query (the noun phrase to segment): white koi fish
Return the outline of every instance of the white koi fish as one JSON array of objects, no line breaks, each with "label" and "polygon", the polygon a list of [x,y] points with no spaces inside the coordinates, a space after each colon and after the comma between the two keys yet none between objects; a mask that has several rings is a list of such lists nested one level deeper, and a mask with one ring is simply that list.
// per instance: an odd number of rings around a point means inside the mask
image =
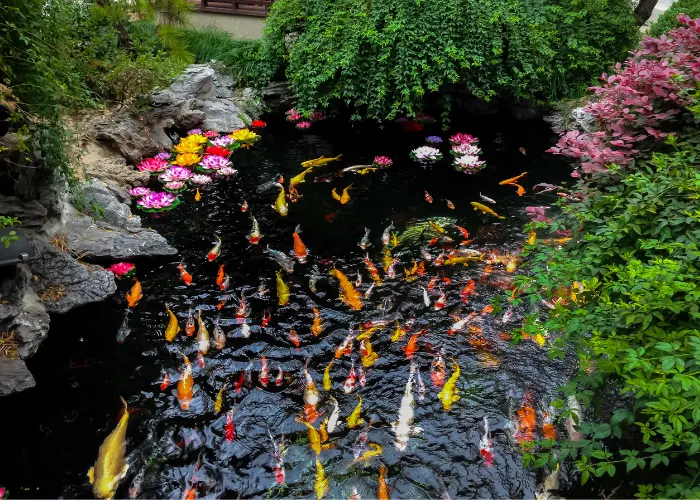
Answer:
[{"label": "white koi fish", "polygon": [[413,426],[414,412],[413,408],[414,402],[412,391],[412,386],[415,369],[415,365],[411,362],[409,376],[399,410],[398,420],[392,423],[392,430],[395,434],[395,446],[400,451],[404,451],[407,447],[410,435],[419,433],[422,429],[416,426]]}]

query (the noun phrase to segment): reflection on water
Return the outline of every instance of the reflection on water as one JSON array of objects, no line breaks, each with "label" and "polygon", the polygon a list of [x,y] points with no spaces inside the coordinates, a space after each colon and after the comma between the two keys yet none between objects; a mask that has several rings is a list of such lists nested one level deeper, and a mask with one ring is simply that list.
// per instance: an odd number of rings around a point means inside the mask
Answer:
[{"label": "reflection on water", "polygon": [[[314,497],[317,464],[305,425],[296,419],[304,414],[304,362],[321,395],[315,428],[339,406],[339,421],[318,458],[329,480],[328,498],[348,498],[355,489],[364,499],[378,496],[380,463],[386,465],[386,482],[391,498],[458,497],[534,497],[537,482],[534,474],[521,468],[512,420],[527,392],[537,413],[536,435],[541,432],[542,414],[565,373],[561,363],[547,361],[546,351],[532,341],[510,347],[506,333],[516,328],[526,311],[516,308],[511,322],[501,323],[503,312],[482,312],[494,296],[508,287],[511,276],[502,265],[483,262],[435,267],[443,242],[430,246],[426,221],[433,217],[457,243],[463,239],[455,224],[467,229],[473,242],[468,248],[487,252],[518,253],[525,206],[552,202],[551,195],[520,197],[497,181],[528,171],[522,185],[560,181],[566,167],[536,153],[549,147],[549,134],[542,124],[501,122],[494,118],[465,124],[462,130],[478,136],[489,168],[472,177],[453,171],[447,159],[425,170],[407,157],[411,149],[422,144],[427,132],[407,134],[399,130],[353,129],[329,121],[310,133],[301,134],[275,116],[254,149],[234,152],[233,161],[241,175],[200,189],[202,200],[195,203],[191,191],[177,210],[146,221],[182,252],[170,261],[136,262],[144,297],[127,320],[132,333],[122,345],[114,340],[124,319],[126,282],[113,300],[54,318],[49,339],[29,365],[39,383],[35,390],[3,399],[1,423],[17,444],[4,443],[0,482],[16,497],[92,497],[85,473],[94,462],[99,445],[115,424],[121,394],[133,409],[128,429],[130,470],[117,495],[126,497],[136,475],[142,498],[181,497],[196,488],[198,497]],[[289,206],[289,215],[283,218],[271,209],[278,191],[257,189],[282,174],[287,180],[301,171],[301,161],[343,153],[342,160],[314,170],[298,188],[302,198]],[[388,326],[371,335],[371,348],[379,355],[376,362],[363,370],[366,384],[347,394],[343,387],[352,367],[362,367],[359,343],[355,341],[351,356],[333,357],[340,343],[365,323],[387,321]],[[277,306],[275,274],[280,267],[264,247],[289,253],[296,225],[311,256],[283,278],[292,292],[288,306]],[[225,349],[210,349],[202,365],[196,362],[196,342],[183,331],[189,309],[200,311],[211,333],[216,318],[227,336]],[[396,444],[396,426],[410,371],[408,342],[414,342],[412,361],[422,378],[412,377],[416,432],[408,432],[407,442]],[[431,373],[432,363],[442,351],[446,364],[445,381],[454,373],[453,357],[462,371],[456,385],[461,398],[445,412]],[[367,164],[380,153],[396,160],[390,170],[362,176],[347,174],[330,182],[313,182],[313,178],[356,164]],[[361,275],[362,310],[354,311],[338,300],[338,281],[328,275],[334,265],[354,284]],[[181,411],[174,393],[185,353],[192,360],[195,392],[189,411]],[[401,241],[391,255],[399,260],[394,280],[384,279],[382,233],[392,222]],[[470,205],[481,193],[497,201],[495,208],[504,220],[476,213]],[[165,343],[166,303],[178,317],[182,330],[173,343]],[[416,280],[406,281],[404,271],[426,255],[434,260]],[[485,417],[491,430],[493,462],[489,467],[481,448]],[[464,331],[447,335],[456,320],[449,316],[461,304],[460,318],[477,313]],[[373,283],[365,262],[365,251],[383,279],[367,300],[363,295]],[[242,293],[250,310],[248,339],[236,314]],[[341,206],[330,194],[352,183],[350,203]],[[215,280],[221,263],[230,277],[229,289],[223,293]],[[247,244],[254,215],[263,237],[257,246]],[[358,404],[362,396],[361,423],[351,429],[345,421]],[[223,242],[221,257],[210,263],[205,256],[219,236]],[[181,279],[176,265],[182,260],[194,281],[189,288]],[[330,392],[323,389],[324,370],[332,360]],[[285,486],[276,484],[280,456],[286,471]],[[391,342],[397,323],[411,330],[395,342]],[[476,286],[463,305],[461,292],[472,279]],[[358,246],[367,227],[370,232],[366,251]],[[308,283],[315,265],[321,273],[314,284]],[[436,311],[435,303],[444,294],[446,306]],[[221,412],[214,410],[223,385]],[[290,339],[290,331],[297,331],[299,348]],[[160,390],[166,372],[171,384]],[[425,190],[431,194],[434,203],[426,203]],[[367,461],[355,458],[370,451]],[[269,375],[263,373],[263,355]]]}]

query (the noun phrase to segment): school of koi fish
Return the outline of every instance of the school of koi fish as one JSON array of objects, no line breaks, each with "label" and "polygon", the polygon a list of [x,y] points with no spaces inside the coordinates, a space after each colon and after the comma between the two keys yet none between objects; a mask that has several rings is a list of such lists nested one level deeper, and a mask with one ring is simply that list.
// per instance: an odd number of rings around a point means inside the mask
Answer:
[{"label": "school of koi fish", "polygon": [[[182,310],[174,304],[166,304],[160,336],[173,356],[172,364],[154,384],[186,418],[188,412],[207,413],[222,421],[216,428],[223,447],[235,443],[247,429],[241,424],[240,401],[258,391],[299,391],[304,402],[293,417],[305,432],[314,478],[313,489],[317,499],[328,497],[333,479],[326,469],[326,457],[350,438],[353,463],[376,478],[372,498],[387,499],[392,495],[392,473],[385,457],[431,445],[429,438],[419,438],[425,425],[416,418],[415,407],[436,403],[448,414],[471,397],[468,378],[457,360],[461,352],[445,346],[446,337],[467,341],[460,350],[468,349],[482,368],[498,371],[502,363],[493,343],[508,345],[524,314],[509,303],[475,306],[475,300],[485,289],[507,291],[510,302],[519,294],[511,281],[521,262],[517,251],[503,252],[481,245],[469,229],[448,218],[432,218],[420,222],[414,238],[408,236],[408,224],[390,221],[379,236],[366,227],[357,236],[359,268],[317,256],[305,244],[306,234],[298,224],[288,237],[288,248],[265,245],[265,231],[255,216],[273,210],[277,217],[287,217],[304,203],[302,191],[322,188],[317,183],[340,182],[327,194],[342,207],[353,203],[353,191],[361,190],[363,176],[391,175],[391,160],[378,156],[372,164],[343,167],[343,155],[323,156],[302,162],[287,183],[281,174],[257,187],[257,193],[270,193],[270,205],[250,204],[242,197],[238,206],[228,208],[248,215],[251,227],[244,241],[228,241],[216,235],[209,251],[202,254],[201,260],[219,266],[212,274],[189,273],[187,261],[181,261],[173,271],[184,287],[210,281],[221,292],[212,304]],[[105,438],[89,476],[95,497],[112,498],[130,469],[125,459],[129,411],[123,412],[115,429]],[[499,422],[500,431],[508,434],[511,448],[536,439],[557,439],[556,410],[535,401],[527,390],[507,422]],[[231,293],[237,271],[219,260],[233,246],[275,261],[279,266],[275,274],[263,277],[258,287],[245,286],[245,292]],[[403,352],[403,379],[390,383],[402,397],[393,417],[373,412],[373,381],[381,377],[385,352]],[[287,454],[292,443],[302,439],[299,431],[281,430],[267,423],[265,445],[274,482],[267,487],[284,487],[287,482]],[[208,365],[225,351],[246,366],[216,375],[221,380],[215,394],[203,394],[196,380],[208,373]],[[273,334],[304,365],[293,370],[279,350],[261,349],[256,357],[249,357],[244,348],[259,336]],[[493,441],[489,423],[497,423],[486,414],[478,425],[480,462],[486,468],[499,461],[499,448]],[[449,211],[467,203],[488,223],[504,220],[494,199],[479,192],[479,200],[444,200]],[[143,285],[136,276],[125,296],[127,308],[117,341],[128,342],[130,314],[144,297]],[[184,498],[191,499],[203,495],[202,462],[201,454],[184,483]],[[493,189],[514,188],[513,195],[524,196],[528,172],[493,183]],[[377,428],[392,432],[393,452],[370,438]],[[278,318],[290,309],[307,327],[283,330],[288,323]],[[135,499],[142,493],[144,467],[132,479],[128,495]],[[300,286],[319,299],[314,305],[298,298]],[[546,347],[547,338],[541,334],[529,338],[539,350]],[[430,192],[423,191],[424,204],[437,203]],[[394,299],[398,294],[413,299],[409,306]],[[449,328],[436,327],[440,315],[449,321]],[[358,319],[361,310],[371,311],[372,319]],[[325,367],[322,374],[310,370],[310,363]],[[360,499],[359,490],[353,486],[348,498]],[[532,232],[526,240],[532,245],[538,236]],[[207,198],[197,189],[195,202]],[[333,309],[322,305],[337,298]],[[393,294],[380,297],[387,287]]]}]

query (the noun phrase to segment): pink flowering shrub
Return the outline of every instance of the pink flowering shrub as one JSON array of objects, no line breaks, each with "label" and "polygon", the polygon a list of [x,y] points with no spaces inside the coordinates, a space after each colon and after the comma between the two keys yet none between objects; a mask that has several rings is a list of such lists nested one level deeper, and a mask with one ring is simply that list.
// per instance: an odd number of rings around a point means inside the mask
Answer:
[{"label": "pink flowering shrub", "polygon": [[578,177],[582,174],[605,173],[611,163],[625,167],[632,161],[641,148],[647,149],[653,147],[657,141],[668,135],[668,125],[680,113],[695,102],[693,94],[700,81],[700,20],[691,20],[688,16],[682,15],[677,18],[684,26],[671,31],[668,36],[663,35],[659,38],[645,37],[640,46],[623,65],[617,64],[615,75],[602,75],[603,85],[590,88],[596,94],[584,109],[596,118],[600,132],[587,133],[572,130],[562,135],[557,145],[547,151],[578,159],[579,166],[571,176]]}]

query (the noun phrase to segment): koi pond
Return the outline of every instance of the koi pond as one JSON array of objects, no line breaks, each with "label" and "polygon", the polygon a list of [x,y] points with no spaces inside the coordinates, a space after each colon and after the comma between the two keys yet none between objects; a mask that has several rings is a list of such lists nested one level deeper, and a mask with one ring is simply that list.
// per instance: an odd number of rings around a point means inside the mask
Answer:
[{"label": "koi pond", "polygon": [[[49,338],[28,364],[37,381],[36,389],[2,399],[2,464],[0,482],[13,497],[94,497],[86,472],[95,464],[100,446],[121,419],[120,395],[128,402],[127,471],[116,490],[116,498],[273,498],[277,497],[376,498],[535,497],[543,478],[521,466],[520,442],[554,432],[564,433],[548,407],[570,368],[563,362],[547,360],[546,339],[533,339],[511,346],[510,337],[526,314],[525,306],[512,309],[505,298],[518,266],[517,255],[525,239],[526,207],[551,204],[555,194],[532,194],[534,184],[565,182],[569,170],[565,162],[543,153],[555,138],[544,122],[519,122],[503,116],[473,117],[444,133],[434,124],[417,131],[393,122],[382,129],[326,120],[301,131],[274,113],[252,148],[235,150],[230,161],[239,174],[206,185],[181,193],[179,206],[169,212],[149,214],[132,209],[181,252],[176,258],[134,262],[144,297],[125,315],[131,279],[122,279],[112,300],[53,318]],[[448,138],[458,131],[478,137],[486,169],[470,175],[453,169]],[[287,217],[274,210],[280,175],[286,187],[310,159],[341,157],[312,169],[296,187],[300,199],[288,203]],[[213,337],[207,353],[198,357],[198,335],[188,336],[184,325],[191,313],[196,327],[198,314]],[[190,368],[195,388],[188,410],[177,398],[178,380]],[[438,148],[444,157],[424,165],[408,156],[413,149],[427,145]],[[370,165],[379,154],[394,160],[390,168],[331,175],[354,165]],[[171,343],[164,338],[171,310],[181,329]],[[522,174],[523,195],[499,181]],[[290,294],[287,305],[280,305],[277,273]],[[304,260],[289,254],[302,240],[310,255]],[[260,242],[249,244],[253,218],[259,223]],[[115,339],[125,320],[131,332],[121,344]],[[210,262],[206,256],[220,238],[221,254]],[[471,202],[483,203],[503,218],[474,209]],[[188,286],[177,269],[180,263],[193,280]],[[489,306],[495,296],[505,297],[494,311]],[[216,281],[221,264],[229,282]],[[293,259],[293,272],[282,271],[276,257],[288,267]],[[443,143],[426,143],[429,135],[441,136]],[[348,306],[354,299],[361,301],[361,309]],[[334,268],[348,278],[339,283]],[[217,324],[226,336],[213,335]]]}]

